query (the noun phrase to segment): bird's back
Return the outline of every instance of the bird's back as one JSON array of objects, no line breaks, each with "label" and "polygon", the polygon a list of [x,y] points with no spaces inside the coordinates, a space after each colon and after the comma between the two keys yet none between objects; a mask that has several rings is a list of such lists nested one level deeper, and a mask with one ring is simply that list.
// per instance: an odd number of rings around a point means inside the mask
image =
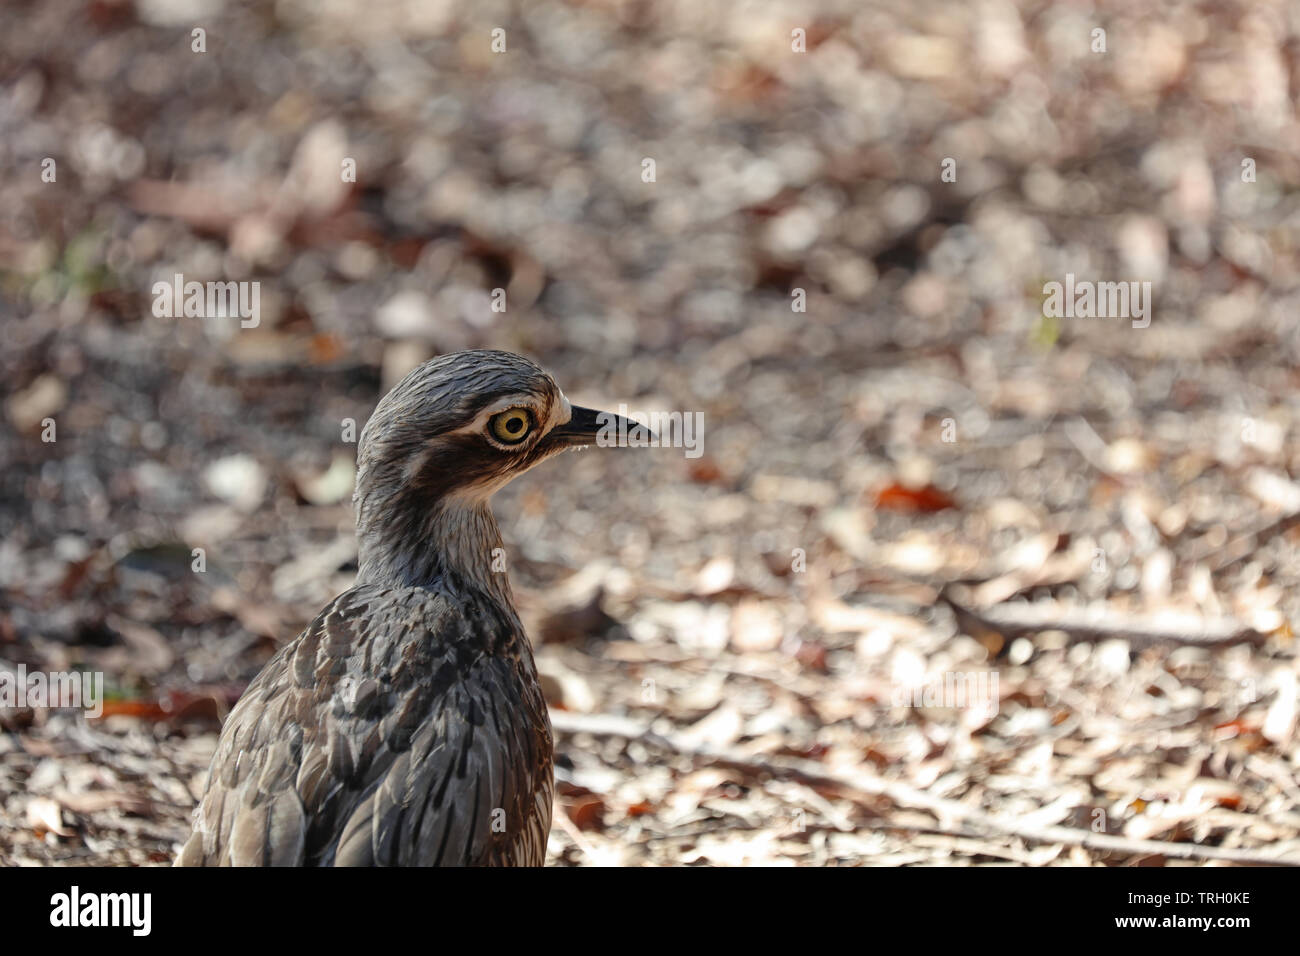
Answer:
[{"label": "bird's back", "polygon": [[530,648],[513,611],[476,592],[366,585],[342,593],[292,642],[276,654],[245,692],[224,726],[196,818],[195,831],[177,859],[177,865],[542,865],[550,825],[553,783],[551,731]]}]

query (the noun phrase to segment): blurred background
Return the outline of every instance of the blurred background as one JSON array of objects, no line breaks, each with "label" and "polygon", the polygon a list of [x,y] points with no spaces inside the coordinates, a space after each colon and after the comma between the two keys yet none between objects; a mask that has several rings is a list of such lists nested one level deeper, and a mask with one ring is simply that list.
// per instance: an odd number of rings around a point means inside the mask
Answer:
[{"label": "blurred background", "polygon": [[[508,348],[540,361],[577,404],[704,413],[704,455],[669,449],[564,455],[496,497],[515,590],[559,724],[553,864],[1150,864],[1300,855],[1295,621],[1300,253],[1300,9],[1285,2],[535,2],[12,0],[0,8],[0,379],[0,660],[6,669],[103,671],[106,713],[0,708],[0,862],[166,864],[185,833],[222,718],[254,673],[354,576],[351,499],[356,434],[383,391],[423,358],[467,347]],[[1151,323],[1045,316],[1044,284],[1067,278],[1151,282]],[[155,315],[153,284],[180,273],[189,281],[259,281],[261,322]],[[970,707],[946,692],[951,677],[996,676],[991,707]],[[652,727],[676,749],[650,746],[626,728]]]}]

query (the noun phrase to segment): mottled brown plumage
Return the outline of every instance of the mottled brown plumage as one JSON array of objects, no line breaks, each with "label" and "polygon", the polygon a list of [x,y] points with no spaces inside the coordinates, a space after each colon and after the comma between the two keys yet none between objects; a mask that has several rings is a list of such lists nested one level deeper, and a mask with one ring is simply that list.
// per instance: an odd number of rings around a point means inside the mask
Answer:
[{"label": "mottled brown plumage", "polygon": [[572,445],[591,443],[604,420],[591,410],[572,408],[549,376],[534,364],[510,353],[483,351],[446,355],[416,368],[383,399],[361,435],[356,494],[360,568],[356,585],[329,604],[301,634],[277,653],[249,686],[223,727],[191,835],[176,865],[542,865],[551,819],[553,784],[551,731],[530,646],[514,609],[506,575],[492,567],[503,543],[487,502],[492,492],[529,467]]}]

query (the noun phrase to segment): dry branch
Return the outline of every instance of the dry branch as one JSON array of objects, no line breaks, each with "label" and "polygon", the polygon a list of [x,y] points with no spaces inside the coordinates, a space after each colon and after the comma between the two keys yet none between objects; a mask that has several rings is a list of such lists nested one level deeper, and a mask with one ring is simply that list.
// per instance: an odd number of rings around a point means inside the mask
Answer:
[{"label": "dry branch", "polygon": [[1034,604],[1007,603],[981,611],[955,599],[950,589],[945,589],[939,598],[951,608],[963,630],[973,636],[991,632],[1012,638],[1050,631],[1061,631],[1074,642],[1094,642],[1113,639],[1125,639],[1136,649],[1162,644],[1178,644],[1205,647],[1218,647],[1244,643],[1259,647],[1268,637],[1239,620],[1227,617],[1213,618],[1169,613],[1156,615],[1130,615],[1107,608],[1086,608],[1062,606],[1053,602]]}]

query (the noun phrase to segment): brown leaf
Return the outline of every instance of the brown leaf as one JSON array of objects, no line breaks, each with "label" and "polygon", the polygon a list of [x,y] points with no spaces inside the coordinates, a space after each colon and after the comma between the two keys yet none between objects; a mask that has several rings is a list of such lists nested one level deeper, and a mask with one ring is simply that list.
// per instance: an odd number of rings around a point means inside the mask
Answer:
[{"label": "brown leaf", "polygon": [[914,489],[894,482],[877,492],[875,499],[875,508],[882,510],[929,513],[957,507],[955,500],[941,490],[932,485]]},{"label": "brown leaf", "polygon": [[688,468],[688,473],[692,481],[702,484],[726,484],[727,480],[720,467],[710,458],[702,457],[692,461]]},{"label": "brown leaf", "polygon": [[580,830],[603,830],[605,825],[604,821],[605,805],[602,799],[593,793],[577,798],[569,804],[567,811],[570,818]]}]

